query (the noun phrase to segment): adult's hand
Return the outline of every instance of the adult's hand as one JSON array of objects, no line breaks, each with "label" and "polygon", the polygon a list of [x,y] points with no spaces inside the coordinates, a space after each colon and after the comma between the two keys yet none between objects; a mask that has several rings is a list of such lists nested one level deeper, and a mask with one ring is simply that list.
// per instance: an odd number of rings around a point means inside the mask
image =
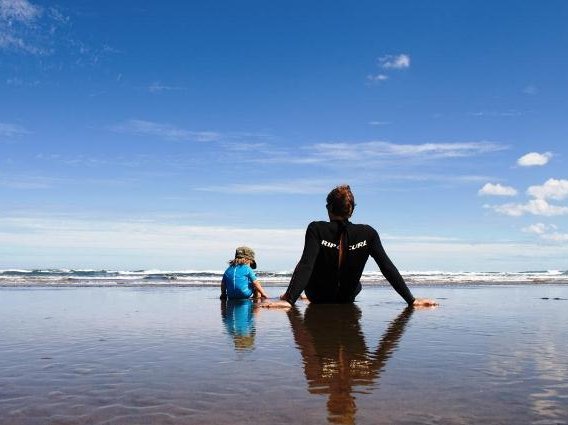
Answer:
[{"label": "adult's hand", "polygon": [[415,299],[412,306],[415,307],[436,307],[440,304],[435,300],[426,298],[419,298]]}]

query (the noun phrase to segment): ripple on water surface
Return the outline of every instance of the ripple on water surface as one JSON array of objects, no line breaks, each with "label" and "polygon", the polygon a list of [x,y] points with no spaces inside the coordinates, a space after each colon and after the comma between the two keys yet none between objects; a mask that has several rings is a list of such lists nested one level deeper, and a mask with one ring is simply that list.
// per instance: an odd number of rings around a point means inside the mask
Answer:
[{"label": "ripple on water surface", "polygon": [[440,309],[408,311],[390,288],[365,288],[355,306],[321,306],[301,304],[290,311],[256,309],[252,302],[220,302],[215,288],[152,288],[0,289],[0,345],[0,424],[231,424],[338,423],[342,424],[407,423],[525,423],[556,424],[568,423],[568,350],[566,346],[568,315],[566,287],[560,285],[543,287],[531,286],[484,287],[425,287],[420,294],[443,299]]}]

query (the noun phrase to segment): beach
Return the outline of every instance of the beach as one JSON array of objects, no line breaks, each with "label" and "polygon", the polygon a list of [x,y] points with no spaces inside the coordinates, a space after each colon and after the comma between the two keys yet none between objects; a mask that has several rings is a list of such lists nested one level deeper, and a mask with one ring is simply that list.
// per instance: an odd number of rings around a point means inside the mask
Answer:
[{"label": "beach", "polygon": [[[0,291],[0,424],[232,424],[236,423],[283,424],[291,423],[320,424],[426,423],[431,424],[512,423],[566,424],[568,417],[568,291],[563,283],[539,284],[488,284],[421,285],[412,288],[415,295],[437,298],[442,305],[436,309],[410,311],[392,289],[382,285],[366,285],[353,306],[315,306],[300,302],[290,311],[256,309],[252,302],[223,302],[218,299],[218,288],[210,286],[91,287],[5,286]],[[269,295],[276,296],[285,288],[268,285]]]}]

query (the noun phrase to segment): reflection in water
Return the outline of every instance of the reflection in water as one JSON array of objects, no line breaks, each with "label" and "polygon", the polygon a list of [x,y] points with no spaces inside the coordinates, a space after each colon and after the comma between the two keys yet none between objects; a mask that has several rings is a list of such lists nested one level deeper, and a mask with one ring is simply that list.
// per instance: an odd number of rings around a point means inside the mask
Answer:
[{"label": "reflection in water", "polygon": [[223,322],[228,333],[232,336],[236,351],[249,351],[254,349],[255,330],[254,315],[256,312],[253,308],[253,300],[248,299],[221,300],[221,311]]},{"label": "reflection in water", "polygon": [[408,307],[390,323],[375,351],[368,350],[360,325],[361,311],[355,304],[335,305],[317,305],[311,304],[307,308],[303,317],[297,309],[291,309],[288,314],[295,341],[303,357],[304,370],[308,385],[308,391],[312,394],[325,394],[329,396],[327,405],[329,422],[339,424],[355,424],[356,403],[353,393],[354,387],[369,387],[377,380],[388,359],[395,349],[413,310]]}]

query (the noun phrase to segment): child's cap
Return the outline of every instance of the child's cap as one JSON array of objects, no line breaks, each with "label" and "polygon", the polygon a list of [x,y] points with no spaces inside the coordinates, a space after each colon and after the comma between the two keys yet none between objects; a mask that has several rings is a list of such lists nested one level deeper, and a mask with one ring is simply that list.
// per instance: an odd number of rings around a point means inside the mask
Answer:
[{"label": "child's cap", "polygon": [[251,261],[251,268],[256,269],[257,265],[255,259],[255,254],[254,250],[246,246],[240,246],[242,247],[237,247],[235,253],[235,258],[237,259],[242,258],[247,259]]}]

